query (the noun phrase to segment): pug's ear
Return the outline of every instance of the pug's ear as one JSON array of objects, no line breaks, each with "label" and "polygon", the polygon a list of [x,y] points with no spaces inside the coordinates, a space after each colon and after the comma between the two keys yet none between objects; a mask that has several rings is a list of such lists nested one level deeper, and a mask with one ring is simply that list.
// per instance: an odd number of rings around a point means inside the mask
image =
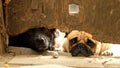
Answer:
[{"label": "pug's ear", "polygon": [[92,35],[88,33],[86,33],[86,37],[90,39],[92,38]]},{"label": "pug's ear", "polygon": [[90,39],[88,38],[87,37],[86,44],[92,48],[94,48],[96,44]]}]

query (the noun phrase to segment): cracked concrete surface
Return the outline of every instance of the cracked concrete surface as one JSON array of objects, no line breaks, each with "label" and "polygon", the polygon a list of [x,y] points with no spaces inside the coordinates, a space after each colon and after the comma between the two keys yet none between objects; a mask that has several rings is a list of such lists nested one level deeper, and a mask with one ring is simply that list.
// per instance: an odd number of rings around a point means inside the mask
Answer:
[{"label": "cracked concrete surface", "polygon": [[9,47],[8,52],[8,53],[2,56],[0,56],[0,68],[49,68],[47,67],[54,68],[85,68],[83,67],[88,68],[112,68],[114,67],[119,68],[120,66],[120,57],[112,57],[98,56],[94,57],[96,56],[86,57],[79,56],[77,57],[73,57],[68,53],[62,52],[58,52],[59,56],[58,58],[53,58],[52,53],[53,52],[46,52],[42,54],[39,54],[35,52],[28,48],[16,47]]}]

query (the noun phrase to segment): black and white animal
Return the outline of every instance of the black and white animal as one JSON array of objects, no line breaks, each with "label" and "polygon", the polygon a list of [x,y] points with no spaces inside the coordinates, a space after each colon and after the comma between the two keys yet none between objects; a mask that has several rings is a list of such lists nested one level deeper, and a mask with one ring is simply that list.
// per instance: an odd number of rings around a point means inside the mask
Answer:
[{"label": "black and white animal", "polygon": [[39,28],[34,28],[30,29],[27,31],[16,36],[10,36],[9,39],[9,46],[10,46],[25,47],[30,48],[38,52],[43,52],[47,50],[54,50],[54,46],[57,42],[55,44],[55,38],[59,36],[58,34],[61,32],[57,32],[61,30],[54,28],[50,29],[43,27]]}]

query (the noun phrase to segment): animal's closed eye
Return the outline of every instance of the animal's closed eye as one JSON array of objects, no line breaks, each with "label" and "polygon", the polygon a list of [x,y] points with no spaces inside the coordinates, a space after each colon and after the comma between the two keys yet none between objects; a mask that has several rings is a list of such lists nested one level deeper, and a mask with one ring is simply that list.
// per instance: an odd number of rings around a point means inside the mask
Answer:
[{"label": "animal's closed eye", "polygon": [[73,38],[69,41],[71,46],[76,43],[78,42],[78,37],[74,37],[76,38]]}]

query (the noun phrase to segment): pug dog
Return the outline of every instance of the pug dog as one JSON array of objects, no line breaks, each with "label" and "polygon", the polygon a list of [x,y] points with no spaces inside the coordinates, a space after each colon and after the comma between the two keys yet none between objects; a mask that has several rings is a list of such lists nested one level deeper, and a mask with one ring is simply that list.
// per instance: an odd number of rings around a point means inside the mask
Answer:
[{"label": "pug dog", "polygon": [[65,52],[70,52],[72,56],[76,56],[80,54],[87,57],[88,56],[94,55],[105,56],[120,56],[120,44],[105,43],[98,41],[94,39],[93,39],[91,34],[84,31],[72,30],[74,31],[72,31],[68,34],[67,38],[64,43],[63,47]]},{"label": "pug dog", "polygon": [[71,31],[68,35],[66,40],[63,46],[64,50],[64,51],[69,52],[70,52],[72,56],[75,56],[82,55],[87,57],[93,55],[94,53],[95,43],[89,39],[93,38],[92,37],[92,35],[84,31],[72,30],[74,31]]}]

